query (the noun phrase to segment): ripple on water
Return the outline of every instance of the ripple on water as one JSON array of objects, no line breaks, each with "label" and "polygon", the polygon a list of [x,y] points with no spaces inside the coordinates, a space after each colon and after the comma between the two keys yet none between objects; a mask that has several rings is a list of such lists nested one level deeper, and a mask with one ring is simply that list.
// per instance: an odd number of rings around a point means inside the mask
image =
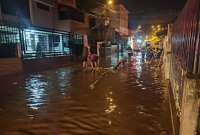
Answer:
[{"label": "ripple on water", "polygon": [[[150,70],[146,67],[142,66],[141,61],[135,63],[136,64],[129,67],[128,72],[124,71],[123,72],[118,79],[108,80],[113,77],[104,80],[111,82],[115,82],[114,85],[116,85],[114,90],[110,88],[106,90],[106,87],[110,87],[114,83],[107,83],[104,85],[99,84],[102,89],[98,91],[98,88],[95,92],[89,93],[92,91],[80,90],[81,86],[85,86],[81,83],[89,83],[82,78],[80,74],[76,76],[78,72],[73,72],[73,78],[70,71],[62,69],[48,72],[50,73],[36,75],[32,75],[26,78],[25,83],[25,101],[28,107],[28,118],[21,122],[15,122],[16,129],[10,129],[13,131],[7,131],[8,135],[130,135],[146,133],[148,135],[152,134],[167,135],[167,127],[163,127],[162,121],[166,118],[160,118],[160,112],[164,112],[162,106],[167,107],[163,103],[164,99],[162,95],[163,84],[155,70]],[[89,73],[85,73],[83,76],[91,77]],[[93,95],[98,96],[97,102]],[[70,87],[69,93],[67,95],[66,93]],[[94,97],[90,97],[91,94]]]},{"label": "ripple on water", "polygon": [[34,109],[38,109],[41,105],[45,103],[45,101],[44,97],[47,95],[46,90],[46,89],[48,85],[48,81],[44,79],[44,76],[39,74],[37,75],[32,75],[26,79],[25,84],[26,94],[27,106]]}]

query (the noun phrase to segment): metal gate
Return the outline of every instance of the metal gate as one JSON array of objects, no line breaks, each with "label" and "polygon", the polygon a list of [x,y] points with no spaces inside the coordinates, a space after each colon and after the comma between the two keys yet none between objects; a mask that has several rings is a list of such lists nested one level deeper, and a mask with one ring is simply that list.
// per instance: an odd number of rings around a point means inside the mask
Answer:
[{"label": "metal gate", "polygon": [[194,75],[200,75],[200,46],[199,42],[200,34],[200,20],[199,22],[200,14],[200,1],[198,0],[188,0],[183,10],[175,23],[173,27],[172,36],[172,49],[173,59],[172,59],[174,64],[179,63],[180,63],[183,69],[189,73],[191,73]]}]

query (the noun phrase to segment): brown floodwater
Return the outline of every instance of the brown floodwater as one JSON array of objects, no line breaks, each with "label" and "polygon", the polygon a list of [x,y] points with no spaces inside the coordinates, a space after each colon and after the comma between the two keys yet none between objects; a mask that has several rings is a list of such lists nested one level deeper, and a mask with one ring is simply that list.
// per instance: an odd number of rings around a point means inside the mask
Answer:
[{"label": "brown floodwater", "polygon": [[[83,72],[78,65],[41,72],[9,77],[0,77],[1,83],[0,87],[1,92],[0,97],[0,135],[171,135],[171,124],[169,106],[167,83],[162,79],[161,70],[154,65],[145,64],[142,60],[141,55],[137,54],[133,59],[129,60],[128,65],[115,72],[108,71],[103,75],[104,71],[98,72]],[[115,56],[108,57],[104,66],[108,67],[115,64],[120,59]],[[98,80],[92,89],[90,89],[90,85],[96,81],[94,80]]]}]

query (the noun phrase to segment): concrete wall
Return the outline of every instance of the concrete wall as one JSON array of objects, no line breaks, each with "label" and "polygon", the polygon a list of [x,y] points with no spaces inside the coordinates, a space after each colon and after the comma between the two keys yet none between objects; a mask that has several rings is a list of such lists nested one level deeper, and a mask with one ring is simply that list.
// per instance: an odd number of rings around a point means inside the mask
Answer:
[{"label": "concrete wall", "polygon": [[71,26],[70,20],[57,20],[56,23],[55,27],[57,30],[70,31],[71,31],[70,24]]},{"label": "concrete wall", "polygon": [[56,29],[61,30],[75,32],[83,34],[87,34],[86,33],[88,29],[88,28],[86,24],[75,21],[69,20],[58,20],[56,23]]},{"label": "concrete wall", "polygon": [[89,28],[89,17],[86,13],[85,15],[84,22],[80,22],[72,20],[67,19],[65,20],[59,20],[58,14],[54,15],[56,16],[57,20],[56,19],[55,29],[59,30],[68,31],[74,32],[82,34],[86,34],[88,32]]},{"label": "concrete wall", "polygon": [[124,35],[128,35],[128,11],[125,7],[125,6],[121,4],[120,6],[119,4],[119,11],[120,17],[119,15],[120,19],[120,32]]},{"label": "concrete wall", "polygon": [[53,28],[54,26],[54,25],[56,18],[55,19],[54,5],[42,3],[40,4],[44,4],[44,5],[49,7],[49,10],[48,11],[43,9],[38,8],[37,3],[41,3],[38,1],[30,0],[30,11],[32,23],[37,26],[47,28]]},{"label": "concrete wall", "polygon": [[169,30],[168,35],[168,36],[167,36],[164,41],[164,49],[163,66],[165,79],[169,79],[170,80],[172,96],[176,109],[176,115],[177,115],[179,119],[180,127],[179,135],[197,135],[197,130],[199,113],[200,101],[199,95],[200,85],[200,80],[197,78],[193,78],[185,71],[183,69],[175,58],[171,52],[171,34]]},{"label": "concrete wall", "polygon": [[199,94],[200,86],[199,88],[200,81],[195,79],[191,79],[186,77],[184,80],[183,96],[182,101],[181,113],[180,122],[180,135],[197,135],[198,118],[199,112],[200,101]]},{"label": "concrete wall", "polygon": [[163,66],[164,72],[165,70],[164,75],[165,79],[168,80],[170,79],[170,66],[171,60],[170,62],[171,58],[171,46],[172,45],[168,44],[170,39],[169,40],[169,36],[166,36],[164,39],[163,43],[163,47],[165,51],[164,52],[163,59],[163,63],[165,63]]}]

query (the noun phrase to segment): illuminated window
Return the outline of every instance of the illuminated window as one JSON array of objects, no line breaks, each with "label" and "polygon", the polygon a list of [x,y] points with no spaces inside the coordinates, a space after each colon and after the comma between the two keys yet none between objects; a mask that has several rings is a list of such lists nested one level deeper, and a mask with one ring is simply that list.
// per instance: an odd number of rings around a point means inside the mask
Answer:
[{"label": "illuminated window", "polygon": [[18,42],[22,47],[22,55],[24,59],[28,59],[46,57],[51,57],[62,56],[71,55],[71,48],[73,48],[73,44],[75,46],[81,46],[83,43],[83,37],[81,34],[72,32],[54,31],[46,29],[36,28],[33,27],[29,28],[15,27],[7,25],[1,25],[0,23],[0,45],[13,46],[15,49]]},{"label": "illuminated window", "polygon": [[0,28],[0,44],[9,44],[14,43],[16,44],[20,42],[19,39],[19,30],[13,27],[1,25]]}]

